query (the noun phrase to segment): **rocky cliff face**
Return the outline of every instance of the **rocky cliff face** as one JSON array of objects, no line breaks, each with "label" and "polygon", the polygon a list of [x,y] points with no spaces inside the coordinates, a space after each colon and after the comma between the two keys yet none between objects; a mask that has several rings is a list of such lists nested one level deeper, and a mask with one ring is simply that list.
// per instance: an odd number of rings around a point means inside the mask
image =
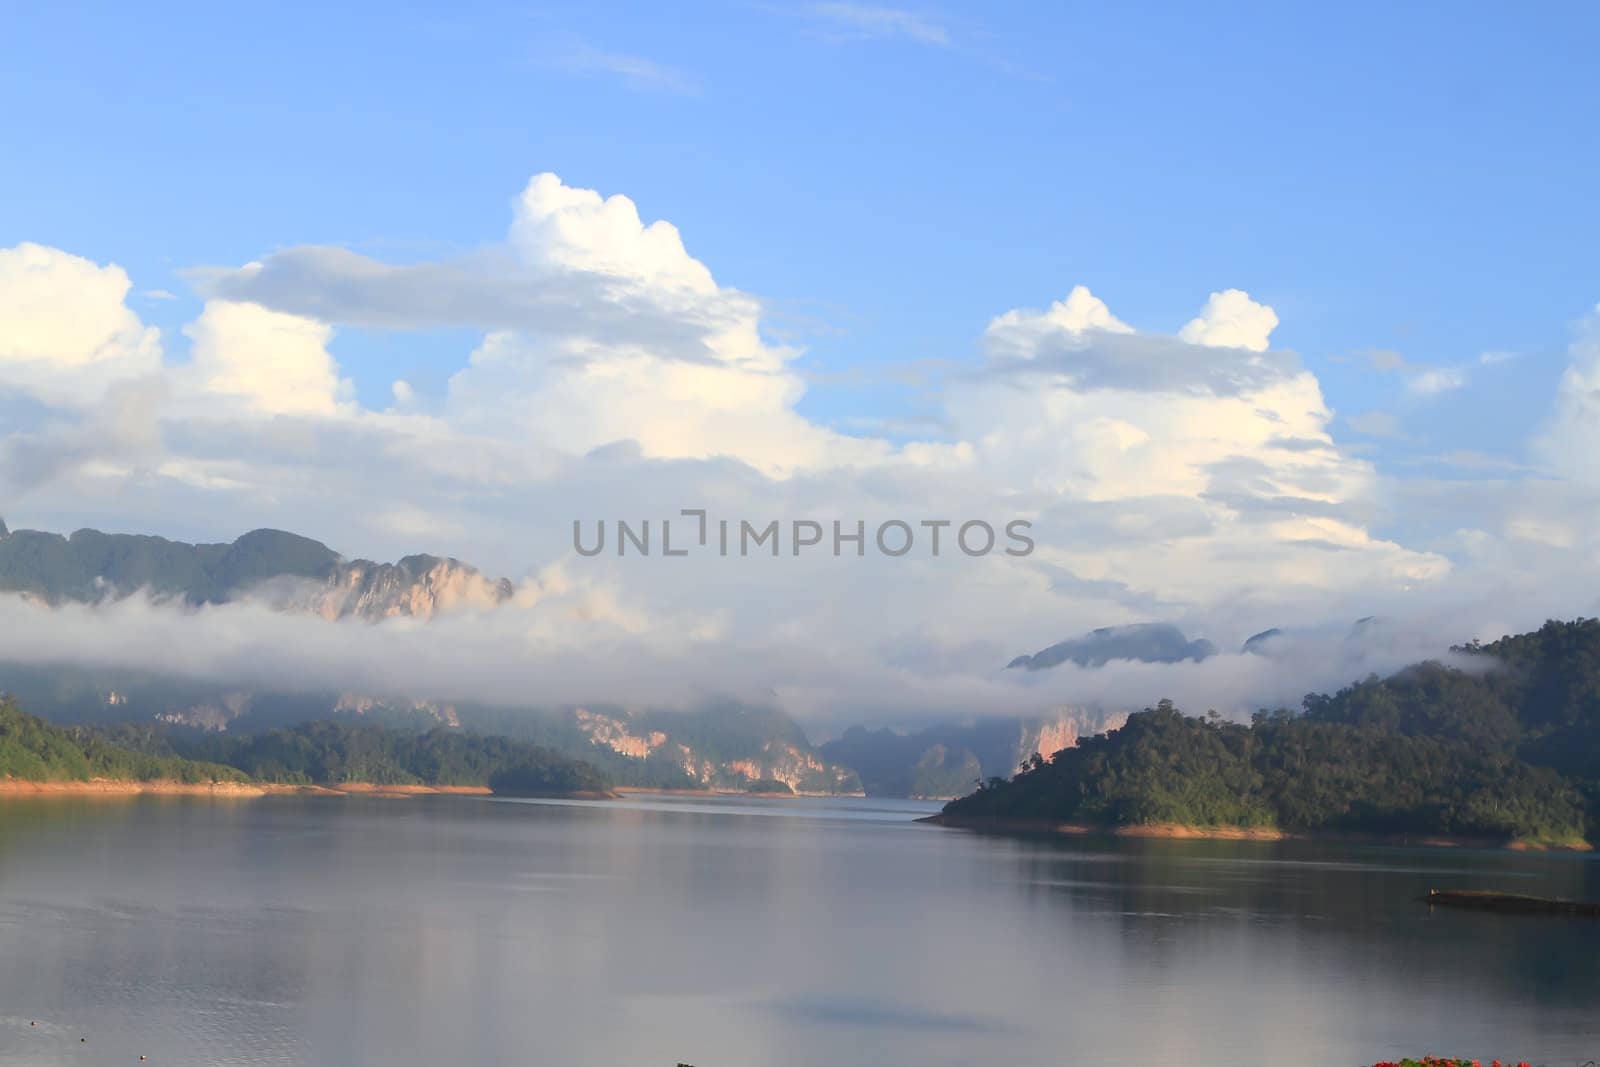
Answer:
[{"label": "rocky cliff face", "polygon": [[1046,718],[991,718],[962,723],[945,723],[905,732],[852,726],[843,736],[820,746],[823,759],[857,770],[869,795],[945,799],[970,793],[980,781],[994,776],[1009,777],[1035,752],[1046,758],[1063,749],[1074,747],[1084,737],[1122,726],[1127,713],[1068,708]]},{"label": "rocky cliff face", "polygon": [[360,716],[391,717],[397,713],[411,716],[420,723],[459,728],[461,724],[457,710],[453,705],[421,700],[403,701],[385,701],[357,694],[345,693],[340,696],[332,709],[333,713]]},{"label": "rocky cliff face", "polygon": [[[228,692],[213,699],[184,704],[173,704],[151,716],[158,722],[211,732],[226,732],[230,724],[249,713],[253,696],[246,692]],[[129,697],[113,692],[108,696],[107,707],[126,706]]]},{"label": "rocky cliff face", "polygon": [[798,794],[833,795],[858,795],[863,791],[855,771],[826,762],[805,744],[786,737],[770,737],[742,746],[753,750],[730,756],[704,751],[674,738],[670,733],[626,716],[579,708],[575,713],[577,724],[592,742],[634,759],[664,756],[681,767],[691,780],[706,788],[742,789],[756,780],[780,780]]},{"label": "rocky cliff face", "polygon": [[356,618],[372,621],[401,616],[428,618],[459,609],[493,609],[511,598],[515,589],[509,579],[490,579],[471,566],[451,558],[418,555],[406,557],[394,564],[361,560],[337,562],[322,583],[303,580],[265,583],[252,591],[282,609],[309,612],[330,620]]},{"label": "rocky cliff face", "polygon": [[1076,747],[1082,737],[1117,729],[1127,722],[1128,712],[1097,713],[1086,711],[1077,711],[1070,713],[1062,712],[1052,719],[1024,720],[1021,725],[1021,735],[1016,754],[1018,764],[1036,752],[1047,759],[1060,750]]},{"label": "rocky cliff face", "polygon": [[319,542],[282,531],[254,530],[227,544],[193,544],[140,535],[107,534],[86,528],[68,536],[25,529],[0,535],[0,590],[20,593],[51,604],[123,597],[142,591],[198,604],[257,598],[283,610],[311,612],[330,619],[354,618],[376,620],[398,616],[428,617],[462,608],[493,608],[513,596],[510,581],[492,579],[456,559],[417,554],[393,563],[346,559]]}]

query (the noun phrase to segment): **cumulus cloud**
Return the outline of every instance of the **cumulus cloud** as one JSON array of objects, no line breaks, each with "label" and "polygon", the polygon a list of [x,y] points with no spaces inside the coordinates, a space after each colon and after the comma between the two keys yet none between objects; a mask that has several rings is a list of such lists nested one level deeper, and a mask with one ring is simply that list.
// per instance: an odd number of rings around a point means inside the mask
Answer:
[{"label": "cumulus cloud", "polygon": [[[728,689],[817,717],[892,712],[1041,711],[1054,703],[1147,702],[1164,695],[1234,710],[1279,699],[1295,673],[1281,662],[1227,657],[1180,674],[1129,666],[1101,674],[1070,671],[1025,684],[998,672],[1014,656],[1100,625],[1171,619],[1224,644],[1268,627],[1453,603],[1437,638],[1550,594],[1564,604],[1550,561],[1590,544],[1571,493],[1510,479],[1466,490],[1443,482],[1399,483],[1335,441],[1321,384],[1294,353],[1270,346],[1278,314],[1239,289],[1218,290],[1176,336],[1136,328],[1081,285],[1045,309],[997,309],[972,360],[943,375],[929,435],[894,441],[842,432],[803,415],[803,351],[771,339],[760,299],[721,284],[669,222],[643,218],[634,202],[537,174],[515,198],[504,238],[458,258],[396,266],[338,248],[298,247],[195,277],[206,304],[183,332],[191,357],[164,363],[156,338],[127,307],[123,272],[33,245],[25,256],[47,265],[49,294],[82,282],[95,327],[63,321],[70,300],[22,300],[0,285],[6,322],[46,308],[53,365],[116,371],[126,385],[77,393],[30,390],[0,447],[0,475],[34,524],[72,529],[92,514],[114,529],[227,537],[265,524],[307,533],[353,555],[451,554],[520,581],[519,600],[503,611],[414,630],[405,625],[340,629],[243,605],[197,615],[146,602],[67,612],[29,626],[32,651],[136,657],[194,644],[193,673],[256,670],[350,686],[391,684],[453,699],[523,694],[640,704]],[[696,507],[736,520],[1030,520],[1038,548],[1029,558],[965,558],[576,558],[569,538],[572,520],[660,520]],[[339,327],[380,328],[384,338],[440,325],[475,331],[441,398],[387,373],[382,411],[359,405],[336,360]],[[1600,357],[1579,343],[1550,440],[1583,457]],[[1436,529],[1397,532],[1392,515],[1411,506],[1441,517]],[[1325,658],[1325,673],[1379,662]],[[1325,680],[1297,662],[1299,691]],[[1393,429],[1369,415],[1348,420],[1359,430]],[[1523,583],[1509,598],[1500,574]]]},{"label": "cumulus cloud", "polygon": [[59,250],[27,242],[0,251],[0,388],[18,389],[50,404],[77,405],[93,403],[112,382],[155,372],[161,365],[160,331],[144,325],[124,302],[132,284],[125,271],[114,265],[100,266],[87,259]]},{"label": "cumulus cloud", "polygon": [[1243,290],[1230,289],[1213,293],[1201,313],[1180,330],[1179,337],[1192,344],[1219,347],[1237,347],[1259,352],[1267,350],[1272,331],[1277,327],[1279,320],[1272,308],[1254,301]]},{"label": "cumulus cloud", "polygon": [[325,324],[248,303],[210,300],[198,318],[183,330],[192,342],[192,361],[189,371],[197,388],[212,402],[226,399],[266,414],[333,414],[339,405],[341,393],[349,391],[339,380],[336,366],[326,347],[333,331]]}]

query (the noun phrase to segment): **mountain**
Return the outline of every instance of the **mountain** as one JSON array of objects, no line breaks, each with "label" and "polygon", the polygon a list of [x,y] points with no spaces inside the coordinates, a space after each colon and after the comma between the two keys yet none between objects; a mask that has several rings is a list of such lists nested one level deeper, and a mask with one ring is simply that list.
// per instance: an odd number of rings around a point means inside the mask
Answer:
[{"label": "mountain", "polygon": [[108,729],[58,727],[21,711],[13,699],[0,699],[0,782],[167,781],[187,784],[252,782],[277,784],[336,786],[352,784],[486,787],[503,794],[606,794],[609,782],[599,769],[526,742],[440,729],[422,733],[365,725],[316,722],[246,737],[225,738],[218,736],[175,738],[155,727],[124,724]]},{"label": "mountain", "polygon": [[[591,707],[496,707],[460,702],[421,701],[346,692],[266,690],[190,681],[127,669],[90,671],[64,664],[0,664],[0,689],[21,696],[29,707],[58,721],[158,723],[182,732],[249,734],[318,719],[354,720],[425,731],[441,726],[503,734],[548,745],[567,756],[596,762],[621,784],[745,790],[752,781],[780,782],[797,793],[860,793],[856,772],[822,759],[795,722],[776,710],[713,704],[691,712]],[[125,597],[141,590],[197,605],[249,598],[277,610],[336,619],[377,620],[397,616],[428,618],[463,607],[490,609],[511,600],[513,585],[452,558],[413,554],[391,564],[345,558],[319,541],[278,530],[255,530],[228,544],[190,544],[153,536],[110,534],[85,528],[68,536],[31,530],[10,531],[0,522],[0,592],[18,593],[53,604]]]},{"label": "mountain", "polygon": [[1078,738],[1120,725],[1125,715],[1079,710],[1046,718],[1011,717],[979,720],[969,723],[946,723],[906,732],[853,726],[837,739],[821,744],[820,751],[825,760],[855,769],[868,796],[943,798],[960,796],[971,790],[975,782],[1015,772],[1021,763],[1036,752],[1048,755],[1077,744]]},{"label": "mountain", "polygon": [[1424,661],[1384,679],[1370,678],[1331,695],[1311,694],[1300,711],[1260,712],[1250,726],[1182,715],[1169,701],[1129,717],[1127,723],[946,806],[945,815],[956,820],[1000,819],[1122,827],[1169,823],[1191,827],[1401,835],[1448,835],[1522,844],[1572,846],[1600,836],[1600,621],[1548,622],[1540,631],[1458,648],[1470,670]]},{"label": "mountain", "polygon": [[[1268,656],[1276,655],[1291,647],[1299,640],[1314,637],[1316,630],[1274,627],[1252,635],[1241,646],[1240,652]],[[1378,616],[1367,616],[1354,621],[1343,635],[1343,642],[1349,646],[1380,647],[1393,638],[1390,621]]]},{"label": "mountain", "polygon": [[1280,628],[1271,628],[1255,634],[1246,639],[1241,648],[1241,653],[1251,653],[1262,654],[1273,640],[1282,637],[1285,632]]},{"label": "mountain", "polygon": [[828,758],[811,744],[801,727],[779,709],[713,701],[693,710],[620,708],[603,706],[539,709],[454,705],[464,725],[529,739],[563,752],[580,753],[607,770],[620,785],[665,788],[745,790],[762,780],[780,781],[797,794],[828,795],[859,795],[864,791],[856,771]]},{"label": "mountain", "polygon": [[314,613],[327,618],[379,619],[399,615],[427,617],[462,606],[492,607],[509,599],[514,589],[507,579],[493,580],[455,559],[424,555],[408,556],[394,564],[346,559],[318,541],[283,531],[264,529],[248,532],[229,544],[190,544],[153,536],[112,534],[84,528],[68,536],[32,530],[9,531],[0,522],[0,592],[20,592],[52,604],[122,597],[144,590],[154,595],[178,597],[191,604],[222,603],[248,596],[259,596],[281,609]]},{"label": "mountain", "polygon": [[820,756],[798,724],[778,710],[716,703],[691,711],[581,707],[506,706],[374,697],[355,693],[274,691],[183,680],[140,671],[89,670],[63,665],[0,663],[0,688],[39,714],[59,722],[90,724],[134,723],[164,727],[176,738],[203,735],[247,736],[317,720],[370,724],[421,733],[441,728],[497,735],[537,744],[600,767],[616,784],[641,787],[744,790],[755,780],[778,780],[798,793],[857,794],[863,791],[857,773]]},{"label": "mountain", "polygon": [[1150,623],[1101,628],[1079,637],[1060,642],[1031,655],[1018,656],[1008,664],[1008,669],[1017,668],[1033,671],[1050,668],[1068,662],[1087,667],[1099,667],[1115,659],[1157,663],[1173,663],[1189,660],[1202,660],[1216,653],[1215,645],[1204,639],[1190,640],[1174,625],[1162,623]]}]

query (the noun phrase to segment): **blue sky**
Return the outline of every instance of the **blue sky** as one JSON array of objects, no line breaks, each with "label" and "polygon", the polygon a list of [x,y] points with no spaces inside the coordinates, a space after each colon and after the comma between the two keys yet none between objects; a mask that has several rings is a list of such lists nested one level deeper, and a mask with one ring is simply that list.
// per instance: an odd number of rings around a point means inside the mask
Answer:
[{"label": "blue sky", "polygon": [[[1600,15],[1592,5],[1115,5],[1017,4],[920,7],[714,3],[691,7],[472,4],[434,12],[384,5],[165,6],[160,12],[114,4],[6,5],[0,45],[0,155],[0,246],[27,238],[127,268],[139,289],[168,289],[182,299],[145,308],[145,320],[174,328],[196,311],[184,268],[241,263],[296,243],[339,244],[399,263],[473,247],[503,235],[511,195],[536,171],[637,201],[643,218],[670,218],[720,282],[761,296],[775,309],[767,326],[795,330],[817,374],[802,410],[823,421],[919,414],[918,397],[892,382],[837,373],[925,358],[971,360],[984,323],[1010,306],[1042,306],[1082,283],[1138,328],[1175,330],[1215,288],[1243,287],[1282,317],[1273,343],[1299,351],[1341,415],[1379,410],[1397,416],[1408,439],[1372,442],[1386,455],[1422,458],[1462,447],[1513,458],[1547,409],[1572,328],[1600,295],[1600,218],[1592,192],[1600,151],[1592,130],[1600,80],[1591,50]],[[332,348],[363,396],[383,394],[396,368],[427,390],[465,360],[462,337],[344,331]],[[1388,349],[1415,363],[1469,368],[1466,387],[1420,398],[1351,353]],[[1488,368],[1475,364],[1490,349],[1522,357]]]},{"label": "blue sky", "polygon": [[[567,699],[623,702],[736,688],[805,715],[956,712],[1182,696],[1243,712],[1549,618],[1600,613],[1600,228],[1595,5],[932,5],[811,0],[690,5],[21,5],[0,7],[0,513],[13,528],[121,530],[212,541],[267,525],[315,536],[353,558],[449,553],[517,583],[514,600],[401,647],[393,630],[312,632],[248,603],[207,619],[148,602],[19,621],[43,659],[94,648],[139,662],[182,647],[185,671],[409,669],[408,691],[487,699],[559,682]],[[572,521],[672,516],[690,506],[739,520],[1031,520],[1033,554],[672,560],[576,556]],[[996,672],[1014,657],[1100,625],[1171,621],[1228,649],[1272,626],[1320,636],[1289,660],[1234,653],[1180,676],[1055,673],[1043,688]],[[1350,619],[1391,619],[1373,646],[1351,652]]]}]

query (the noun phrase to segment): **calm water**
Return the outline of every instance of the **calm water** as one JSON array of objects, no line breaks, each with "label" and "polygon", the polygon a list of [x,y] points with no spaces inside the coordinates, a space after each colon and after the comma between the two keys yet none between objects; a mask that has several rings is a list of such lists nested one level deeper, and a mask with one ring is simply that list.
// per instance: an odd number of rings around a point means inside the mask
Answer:
[{"label": "calm water", "polygon": [[1600,1057],[1600,921],[1429,912],[1410,898],[1429,887],[1476,886],[1600,898],[1600,862],[1487,853],[1293,845],[995,839],[911,823],[933,805],[872,801],[773,801],[654,798],[592,804],[457,798],[146,800],[0,800],[0,1064],[203,1064],[568,1064],[724,1067],[934,1064],[1357,1064],[1404,1052],[1456,1052],[1566,1065]]}]

